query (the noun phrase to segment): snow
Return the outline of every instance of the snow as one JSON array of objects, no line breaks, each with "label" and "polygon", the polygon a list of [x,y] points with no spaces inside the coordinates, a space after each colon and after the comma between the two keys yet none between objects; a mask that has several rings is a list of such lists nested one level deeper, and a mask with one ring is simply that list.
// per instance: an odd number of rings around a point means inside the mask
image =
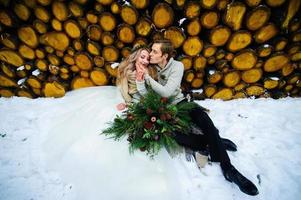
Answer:
[{"label": "snow", "polygon": [[117,142],[98,134],[117,113],[116,105],[122,101],[119,93],[115,87],[109,86],[103,86],[76,90],[67,93],[65,97],[57,99],[49,98],[28,99],[22,97],[0,98],[0,200],[50,200],[105,199],[110,200],[121,199],[154,199],[158,200],[181,199],[185,200],[204,199],[213,199],[234,200],[238,199],[283,200],[289,200],[300,199],[301,193],[301,122],[301,98],[288,98],[276,100],[270,99],[244,99],[228,101],[213,100],[197,101],[203,106],[211,110],[209,114],[223,137],[229,138],[237,144],[238,152],[229,152],[232,163],[247,177],[255,183],[259,190],[259,195],[252,197],[241,192],[236,185],[225,180],[217,163],[208,164],[199,171],[194,162],[187,162],[182,154],[172,158],[163,149],[154,160],[150,160],[142,151],[129,155],[127,142],[123,140]]}]

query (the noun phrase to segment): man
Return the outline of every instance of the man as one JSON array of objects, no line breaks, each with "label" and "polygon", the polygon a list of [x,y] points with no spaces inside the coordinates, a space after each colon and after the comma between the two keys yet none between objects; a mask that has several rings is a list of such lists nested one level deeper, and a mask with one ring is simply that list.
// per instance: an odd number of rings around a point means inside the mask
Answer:
[{"label": "man", "polygon": [[[221,168],[224,176],[228,181],[236,183],[241,191],[250,195],[257,195],[258,191],[255,185],[245,177],[231,164],[230,159],[226,151],[226,147],[230,145],[229,140],[221,139],[219,132],[206,112],[202,107],[197,105],[197,108],[191,110],[190,115],[193,121],[202,132],[204,135],[187,134],[175,133],[175,139],[179,144],[197,151],[204,147],[204,143],[208,146],[211,160],[215,162],[220,162]],[[137,71],[138,74],[143,74],[141,81],[136,82],[138,87],[142,87],[145,83],[161,96],[166,97],[174,96],[175,98],[174,103],[179,103],[186,100],[180,88],[184,70],[183,64],[180,62],[173,59],[174,48],[169,40],[159,40],[154,42],[151,48],[150,59],[150,63],[157,65],[158,81],[155,80],[148,75],[147,70],[141,67]]]}]

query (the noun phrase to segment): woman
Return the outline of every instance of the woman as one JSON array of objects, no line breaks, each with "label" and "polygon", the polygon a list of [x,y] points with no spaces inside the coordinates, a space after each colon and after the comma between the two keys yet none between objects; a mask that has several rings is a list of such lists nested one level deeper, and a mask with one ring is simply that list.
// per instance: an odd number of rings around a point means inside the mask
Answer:
[{"label": "woman", "polygon": [[47,166],[52,170],[58,172],[65,182],[72,184],[72,190],[76,190],[77,199],[86,199],[90,200],[101,199],[119,200],[119,199],[170,200],[178,200],[191,199],[202,195],[202,191],[198,190],[199,185],[202,181],[202,177],[194,163],[186,162],[185,155],[181,155],[171,158],[165,150],[160,151],[153,161],[143,152],[138,151],[133,154],[129,154],[129,146],[128,141],[124,138],[117,142],[112,139],[108,139],[105,135],[99,134],[119,113],[114,106],[123,100],[128,103],[138,100],[140,94],[134,83],[139,80],[139,73],[136,69],[137,64],[147,68],[149,61],[149,50],[143,46],[139,46],[134,48],[131,54],[120,64],[118,74],[118,85],[121,95],[117,88],[112,86],[104,86],[95,88],[96,92],[86,94],[79,97],[80,101],[78,106],[69,105],[68,111],[50,120],[53,125],[50,130],[43,146],[47,160]]},{"label": "woman", "polygon": [[141,70],[136,70],[142,68],[147,69],[150,73],[152,77],[155,77],[154,71],[155,72],[149,64],[149,57],[150,49],[143,45],[136,45],[133,49],[128,57],[119,64],[117,78],[117,85],[121,93],[124,100],[125,100],[125,104],[123,103],[117,105],[118,109],[121,110],[125,108],[127,103],[128,104],[132,102],[137,102],[146,92],[146,87],[137,87],[138,82],[143,81],[144,72]]}]

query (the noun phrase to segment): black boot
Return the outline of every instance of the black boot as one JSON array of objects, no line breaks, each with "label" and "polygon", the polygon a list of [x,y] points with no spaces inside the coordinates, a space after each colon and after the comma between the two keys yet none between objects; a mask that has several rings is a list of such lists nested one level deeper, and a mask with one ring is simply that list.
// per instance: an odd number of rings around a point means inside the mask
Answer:
[{"label": "black boot", "polygon": [[231,151],[237,151],[237,147],[235,143],[234,143],[230,140],[229,139],[221,138],[222,142],[224,145],[226,150]]},{"label": "black boot", "polygon": [[259,193],[257,187],[249,180],[245,177],[237,170],[236,170],[234,166],[230,165],[231,166],[226,168],[228,169],[223,170],[224,177],[228,180],[228,181],[233,182],[239,187],[241,191],[249,195],[255,196],[256,195]]}]

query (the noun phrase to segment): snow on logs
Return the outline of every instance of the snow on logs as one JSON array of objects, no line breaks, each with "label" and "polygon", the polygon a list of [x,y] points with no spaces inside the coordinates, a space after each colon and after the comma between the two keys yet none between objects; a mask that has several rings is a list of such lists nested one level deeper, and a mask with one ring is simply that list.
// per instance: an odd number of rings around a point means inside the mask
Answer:
[{"label": "snow on logs", "polygon": [[287,96],[301,96],[301,23],[300,14],[301,0],[245,0],[241,1],[217,0],[202,0],[198,1],[178,0],[161,0],[157,1],[145,0],[128,0],[124,1],[104,0],[91,1],[87,0],[60,1],[56,0],[16,0],[8,1],[1,1],[0,18],[0,96],[7,97],[15,95],[33,98],[41,96],[50,97],[62,97],[69,90],[100,85],[115,84],[116,80],[117,68],[110,67],[114,63],[119,62],[130,54],[132,48],[135,44],[148,45],[154,40],[164,38],[170,39],[176,49],[176,59],[182,62],[185,70],[182,85],[184,90],[193,89],[203,89],[202,98],[219,98],[225,100],[252,96],[261,97],[271,96],[277,98]]}]

